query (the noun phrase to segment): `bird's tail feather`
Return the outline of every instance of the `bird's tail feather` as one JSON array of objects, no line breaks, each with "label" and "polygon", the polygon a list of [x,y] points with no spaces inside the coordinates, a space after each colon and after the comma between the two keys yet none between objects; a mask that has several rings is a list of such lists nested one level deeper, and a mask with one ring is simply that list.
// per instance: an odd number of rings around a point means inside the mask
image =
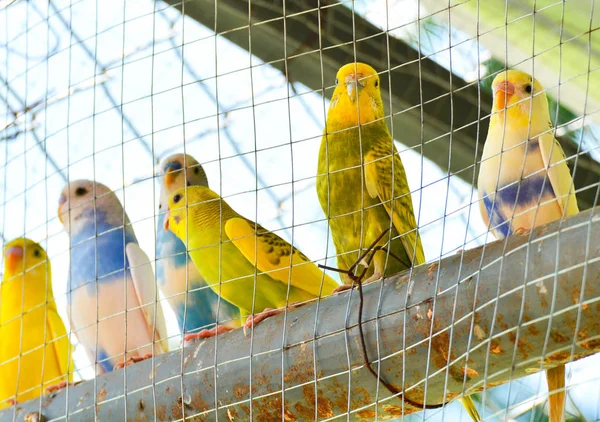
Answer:
[{"label": "bird's tail feather", "polygon": [[459,401],[463,406],[466,410],[469,415],[474,422],[478,422],[482,420],[481,417],[478,412],[473,401],[470,396],[463,396],[458,399]]},{"label": "bird's tail feather", "polygon": [[558,366],[547,370],[546,375],[549,393],[549,422],[560,422],[564,421],[565,391],[564,389],[565,385],[565,365],[560,365]]}]

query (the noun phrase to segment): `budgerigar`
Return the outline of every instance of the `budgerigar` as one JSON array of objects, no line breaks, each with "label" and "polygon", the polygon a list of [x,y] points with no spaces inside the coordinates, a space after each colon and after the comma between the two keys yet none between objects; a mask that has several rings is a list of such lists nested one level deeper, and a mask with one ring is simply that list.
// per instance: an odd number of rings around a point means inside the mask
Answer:
[{"label": "budgerigar", "polygon": [[[493,82],[494,100],[488,135],[485,143],[478,181],[481,213],[485,222],[490,225],[497,238],[503,238],[516,232],[527,231],[538,226],[573,215],[579,212],[572,179],[563,151],[553,133],[546,94],[538,81],[522,71],[510,70],[496,76]],[[563,365],[547,371],[549,391],[563,390],[550,395],[550,421],[554,422],[563,421],[564,402],[565,369]]]},{"label": "budgerigar", "polygon": [[381,239],[379,246],[386,245],[393,257],[381,250],[376,253],[368,273],[369,281],[398,272],[426,261],[414,214],[410,190],[402,163],[384,119],[384,112],[380,89],[380,79],[377,73],[371,66],[361,63],[351,63],[342,67],[337,74],[335,91],[332,96],[318,160],[317,191],[320,203],[328,219],[338,258],[338,268],[348,270],[366,249],[385,231],[391,227],[389,234]]},{"label": "budgerigar", "polygon": [[6,407],[11,403],[29,400],[40,396],[47,386],[71,381],[73,368],[70,341],[62,320],[58,313],[52,290],[51,266],[45,251],[40,245],[26,238],[17,238],[6,245],[4,249],[4,274],[0,290],[0,408]]},{"label": "budgerigar", "polygon": [[156,283],[148,257],[139,246],[131,224],[114,192],[100,183],[84,180],[69,182],[60,196],[58,214],[66,232],[70,235],[70,246],[69,301],[68,308],[72,329],[85,349],[91,361],[97,363],[97,373],[111,371],[114,367],[141,360],[154,353],[159,354],[168,350],[166,326],[161,306],[156,300]]},{"label": "budgerigar", "polygon": [[[220,299],[218,295],[209,288],[200,275],[196,267],[191,260],[183,243],[173,232],[163,230],[165,214],[168,207],[168,201],[173,192],[186,186],[208,186],[207,177],[202,167],[192,156],[184,154],[175,154],[165,159],[160,166],[161,175],[159,180],[161,185],[157,231],[156,232],[156,266],[157,280],[159,287],[176,314],[180,330],[185,333],[191,333],[221,321],[226,325],[237,328],[239,324],[239,309],[228,302]],[[190,340],[189,334],[186,339]]]},{"label": "budgerigar", "polygon": [[[377,251],[368,270],[366,283],[402,271],[426,261],[414,214],[410,189],[400,156],[394,145],[384,117],[384,110],[380,90],[380,79],[375,69],[365,63],[349,63],[340,68],[335,81],[336,87],[331,99],[318,160],[317,191],[322,208],[328,219],[334,244],[336,248],[338,268],[346,271],[355,264],[361,254],[387,230],[392,228],[376,245],[388,249]],[[472,418],[476,420],[481,419],[470,397],[462,397],[461,401]],[[363,260],[365,266],[369,261]]]},{"label": "budgerigar", "polygon": [[[246,328],[275,313],[273,309],[331,294],[338,284],[325,274],[303,254],[280,237],[238,214],[217,194],[208,188],[200,186],[191,186],[177,191],[169,198],[169,208],[165,221],[165,230],[171,229],[187,246],[191,257],[201,274],[212,289],[224,299],[240,308],[243,316],[256,315],[248,319]],[[220,332],[213,329],[210,335]]]}]

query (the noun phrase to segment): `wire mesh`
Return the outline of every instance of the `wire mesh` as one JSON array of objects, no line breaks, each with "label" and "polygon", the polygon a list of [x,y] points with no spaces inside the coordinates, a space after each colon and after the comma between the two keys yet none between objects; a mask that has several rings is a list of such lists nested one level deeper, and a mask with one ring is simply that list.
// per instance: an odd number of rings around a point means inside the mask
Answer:
[{"label": "wire mesh", "polygon": [[[599,189],[599,17],[593,0],[550,1],[330,0],[42,1],[0,1],[0,85],[1,239],[5,254],[0,308],[0,420],[22,420],[35,414],[50,420],[187,420],[472,420],[455,397],[471,395],[483,420],[545,420],[548,416],[545,369],[590,356],[567,366],[566,420],[599,420],[596,364],[598,259],[596,207]],[[376,78],[385,115],[368,120],[370,111],[357,101],[346,112],[357,116],[349,127],[335,130],[329,113],[339,104],[336,88],[362,99]],[[207,198],[193,200],[194,185],[207,185],[217,194],[216,230],[188,223],[177,233],[176,223],[208,219],[193,213]],[[384,198],[369,169],[390,162],[390,177],[406,172],[404,183],[390,182],[390,197]],[[385,154],[372,158],[369,127],[383,122],[391,134]],[[333,213],[342,196],[361,205],[336,218],[353,218],[360,226],[347,225],[341,237]],[[497,80],[511,67],[537,78],[526,94],[514,79],[499,87]],[[245,320],[270,307],[283,309],[283,314],[253,325]],[[333,160],[357,149],[355,164],[330,172]],[[357,282],[360,288],[330,296],[329,276],[337,283]],[[357,130],[356,144],[344,145],[336,157],[332,139],[343,139],[347,130]],[[537,104],[547,96],[550,121],[539,131]],[[374,234],[373,210],[383,205],[391,210]],[[402,231],[392,215],[407,223],[407,203],[414,207],[414,226]],[[508,116],[515,109],[523,110],[523,137]],[[183,188],[187,212],[176,213],[175,188]],[[350,62],[352,80],[337,81],[337,71]],[[318,288],[309,294],[301,286],[318,272]],[[263,241],[279,255],[267,265],[264,261]],[[202,339],[219,326],[235,328],[248,327]],[[418,262],[419,240],[406,241],[410,233],[423,242],[425,262]],[[515,104],[506,93],[509,82],[522,96]],[[359,63],[372,65],[376,75],[359,75]],[[317,193],[319,182],[329,186],[325,202]],[[308,275],[302,269],[308,261],[321,267]],[[341,251],[341,240],[358,239],[356,245]],[[368,246],[381,233],[380,251]],[[360,285],[373,274],[386,280]],[[8,243],[23,236],[39,243]],[[350,175],[338,187],[336,173]],[[556,217],[556,196],[565,201]]]}]

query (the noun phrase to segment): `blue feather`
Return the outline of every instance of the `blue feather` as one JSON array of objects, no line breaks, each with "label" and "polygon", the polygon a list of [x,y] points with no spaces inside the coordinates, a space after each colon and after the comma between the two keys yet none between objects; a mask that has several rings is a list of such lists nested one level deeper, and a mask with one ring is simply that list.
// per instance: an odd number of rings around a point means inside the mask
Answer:
[{"label": "blue feather", "polygon": [[[163,292],[176,290],[176,294],[168,294],[168,300],[175,312],[180,330],[184,332],[192,332],[212,326],[217,322],[223,322],[239,318],[239,308],[221,299],[219,306],[219,318],[217,318],[216,311],[219,298],[217,294],[209,288],[202,278],[197,276],[196,272],[192,273],[188,270],[188,280],[187,287],[189,291],[183,295],[186,286],[185,279],[179,279],[186,274],[185,267],[195,268],[182,241],[171,232],[165,232],[163,228],[164,214],[160,214],[157,220],[156,266],[157,280]],[[169,272],[169,268],[183,270],[179,272]],[[187,296],[187,315],[185,302]],[[168,287],[166,283],[172,283]]]},{"label": "blue feather", "polygon": [[68,289],[72,290],[87,284],[89,294],[95,294],[95,280],[99,282],[124,278],[124,270],[129,267],[125,249],[126,245],[132,242],[137,244],[137,240],[130,226],[125,229],[121,227],[116,228],[111,224],[106,223],[106,214],[97,210],[95,225],[93,219],[89,219],[89,223],[83,225],[81,229],[71,237],[71,269],[68,282]]}]

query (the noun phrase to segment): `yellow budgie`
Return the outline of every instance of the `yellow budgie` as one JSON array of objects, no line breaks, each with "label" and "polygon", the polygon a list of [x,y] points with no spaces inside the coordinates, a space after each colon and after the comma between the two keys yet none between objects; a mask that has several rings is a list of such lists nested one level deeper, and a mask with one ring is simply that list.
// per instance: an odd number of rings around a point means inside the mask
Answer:
[{"label": "yellow budgie", "polygon": [[367,274],[370,281],[396,273],[426,261],[414,214],[410,191],[403,166],[384,119],[384,111],[380,91],[380,81],[376,71],[371,66],[361,63],[351,63],[344,66],[338,71],[335,90],[332,96],[318,161],[317,193],[322,207],[329,220],[332,236],[338,254],[338,267],[346,271],[358,260],[359,252],[364,252],[384,231],[392,227],[389,236],[384,236],[378,246],[387,244],[390,252],[399,258],[387,257],[386,251],[378,251]]},{"label": "yellow budgie", "polygon": [[[377,73],[371,66],[361,63],[349,63],[340,68],[337,74],[335,91],[332,96],[319,155],[317,185],[317,192],[322,207],[328,219],[337,254],[338,268],[348,270],[377,238],[392,226],[389,234],[381,239],[377,246],[387,246],[390,256],[383,250],[377,251],[367,273],[367,282],[402,271],[426,261],[413,210],[410,189],[400,157],[396,149],[384,118],[384,111],[380,90],[380,79]],[[461,401],[469,414],[475,421],[481,419],[470,397],[462,397]]]},{"label": "yellow budgie", "polygon": [[41,395],[45,387],[70,381],[72,377],[71,345],[64,325],[57,311],[52,290],[50,261],[42,247],[29,239],[19,238],[7,244],[4,250],[4,273],[0,293],[0,408],[5,407],[12,403],[29,400]]},{"label": "yellow budgie", "polygon": [[[497,238],[503,238],[512,234],[525,231],[579,212],[571,176],[563,151],[553,134],[546,94],[538,81],[522,71],[511,70],[499,74],[493,81],[494,101],[489,130],[483,153],[478,182],[481,212],[484,220],[491,227]],[[550,392],[560,390],[549,396],[550,422],[563,421],[564,404],[565,369],[562,365],[546,372]]]},{"label": "yellow budgie", "polygon": [[[295,302],[301,302],[330,294],[339,285],[324,273],[302,253],[281,238],[235,212],[218,194],[204,186],[190,186],[176,191],[170,197],[164,228],[173,231],[186,245],[193,262],[208,285],[223,299],[240,308],[242,315],[256,315],[247,319],[246,328],[280,311],[273,308],[282,308]],[[222,326],[204,332],[205,337],[228,330]]]}]

